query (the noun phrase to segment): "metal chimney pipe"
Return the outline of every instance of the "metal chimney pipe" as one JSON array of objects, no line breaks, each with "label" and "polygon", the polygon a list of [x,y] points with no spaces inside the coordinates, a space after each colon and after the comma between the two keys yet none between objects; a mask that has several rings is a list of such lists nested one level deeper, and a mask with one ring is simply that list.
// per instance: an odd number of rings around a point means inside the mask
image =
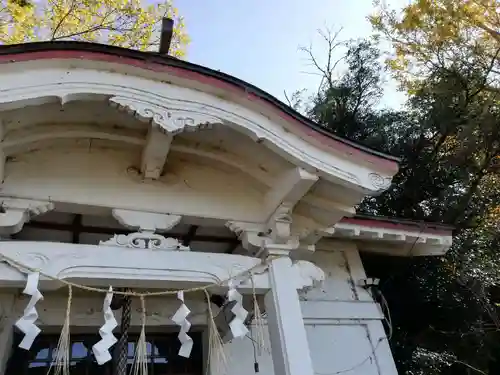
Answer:
[{"label": "metal chimney pipe", "polygon": [[162,54],[167,55],[169,51],[173,34],[173,29],[174,23],[173,19],[167,18],[163,18],[162,20],[161,33],[160,38],[159,53]]}]

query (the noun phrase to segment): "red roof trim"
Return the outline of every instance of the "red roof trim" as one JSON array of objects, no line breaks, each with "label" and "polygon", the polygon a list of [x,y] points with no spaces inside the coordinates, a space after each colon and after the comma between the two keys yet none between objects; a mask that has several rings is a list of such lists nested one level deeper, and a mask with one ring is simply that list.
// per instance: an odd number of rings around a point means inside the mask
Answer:
[{"label": "red roof trim", "polygon": [[180,77],[196,81],[223,89],[251,101],[268,108],[285,120],[295,126],[304,136],[313,138],[328,147],[360,158],[380,167],[396,173],[399,166],[396,161],[377,156],[336,140],[327,136],[299,121],[270,103],[264,100],[259,97],[225,81],[190,70],[139,59],[97,52],[66,49],[67,50],[51,50],[17,53],[7,53],[0,55],[0,63],[9,63],[35,60],[54,59],[82,59],[115,63],[124,64],[147,70],[158,72],[165,72]]}]

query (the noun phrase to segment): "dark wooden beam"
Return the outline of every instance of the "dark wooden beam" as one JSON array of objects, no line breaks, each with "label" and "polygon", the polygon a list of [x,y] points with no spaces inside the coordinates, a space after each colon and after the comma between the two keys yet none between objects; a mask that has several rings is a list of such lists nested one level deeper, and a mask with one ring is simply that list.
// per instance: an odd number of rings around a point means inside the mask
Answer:
[{"label": "dark wooden beam", "polygon": [[183,241],[183,245],[185,246],[189,246],[189,245],[195,236],[199,226],[195,225],[191,225],[189,229],[187,234],[184,236]]},{"label": "dark wooden beam", "polygon": [[[73,233],[75,228],[72,223],[68,224],[49,222],[36,221],[32,221],[25,224],[24,227],[28,227],[40,229],[60,231],[68,231]],[[81,233],[104,234],[127,234],[132,233],[135,231],[122,228],[112,228],[92,226],[82,225],[79,229]]]},{"label": "dark wooden beam", "polygon": [[236,242],[230,245],[226,251],[224,252],[227,254],[233,254],[236,249],[240,244],[240,241]]},{"label": "dark wooden beam", "polygon": [[163,18],[162,23],[160,37],[159,53],[165,55],[167,55],[169,51],[173,34],[173,28],[174,22],[172,19],[168,18]]},{"label": "dark wooden beam", "polygon": [[[109,235],[120,234],[127,234],[135,232],[135,231],[122,228],[111,228],[83,225],[82,225],[77,228],[79,233],[105,234]],[[72,224],[67,224],[46,222],[36,221],[32,221],[25,224],[25,227],[49,230],[64,231],[74,233],[76,227]],[[239,240],[235,237],[234,238],[228,237],[205,235],[192,235],[191,241],[235,244],[239,244]],[[184,238],[189,234],[167,232],[163,234],[177,238]]]},{"label": "dark wooden beam", "polygon": [[82,215],[80,214],[76,214],[72,222],[72,243],[77,244],[80,242],[80,237],[82,225]]}]

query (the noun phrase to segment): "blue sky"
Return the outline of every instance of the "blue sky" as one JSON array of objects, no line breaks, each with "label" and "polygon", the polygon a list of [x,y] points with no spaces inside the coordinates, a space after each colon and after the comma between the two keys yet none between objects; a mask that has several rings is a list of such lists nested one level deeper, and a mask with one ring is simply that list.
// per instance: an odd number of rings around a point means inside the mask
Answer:
[{"label": "blue sky", "polygon": [[[365,17],[372,11],[372,0],[188,0],[176,0],[175,5],[185,19],[187,30],[191,38],[187,56],[189,61],[228,73],[251,83],[283,100],[283,89],[289,94],[295,90],[305,88],[314,91],[318,83],[318,77],[307,73],[313,71],[307,64],[305,55],[298,51],[298,47],[311,45],[321,59],[326,56],[316,29],[327,26],[331,29],[336,30],[342,27],[341,39],[359,38],[370,34],[371,28]],[[391,83],[381,105],[395,107],[403,101],[402,97]],[[408,0],[393,0],[392,3],[402,3]]]}]

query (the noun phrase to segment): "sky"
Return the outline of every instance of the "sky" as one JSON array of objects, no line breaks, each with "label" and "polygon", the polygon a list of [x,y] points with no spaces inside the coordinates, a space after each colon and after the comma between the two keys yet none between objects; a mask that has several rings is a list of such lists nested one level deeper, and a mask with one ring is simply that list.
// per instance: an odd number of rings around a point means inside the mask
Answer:
[{"label": "sky", "polygon": [[[230,74],[251,83],[284,101],[284,90],[289,95],[296,90],[304,88],[314,93],[320,78],[312,73],[314,69],[308,65],[306,55],[298,50],[300,46],[311,46],[320,59],[326,58],[325,49],[317,30],[326,27],[334,31],[343,28],[339,39],[363,38],[371,33],[371,27],[366,17],[372,10],[372,0],[206,0],[175,0],[175,5],[185,20],[187,31],[191,39],[187,54],[188,61]],[[394,82],[389,82],[380,106],[397,107],[404,101],[404,96],[396,91]],[[398,6],[409,0],[391,0]]]}]

